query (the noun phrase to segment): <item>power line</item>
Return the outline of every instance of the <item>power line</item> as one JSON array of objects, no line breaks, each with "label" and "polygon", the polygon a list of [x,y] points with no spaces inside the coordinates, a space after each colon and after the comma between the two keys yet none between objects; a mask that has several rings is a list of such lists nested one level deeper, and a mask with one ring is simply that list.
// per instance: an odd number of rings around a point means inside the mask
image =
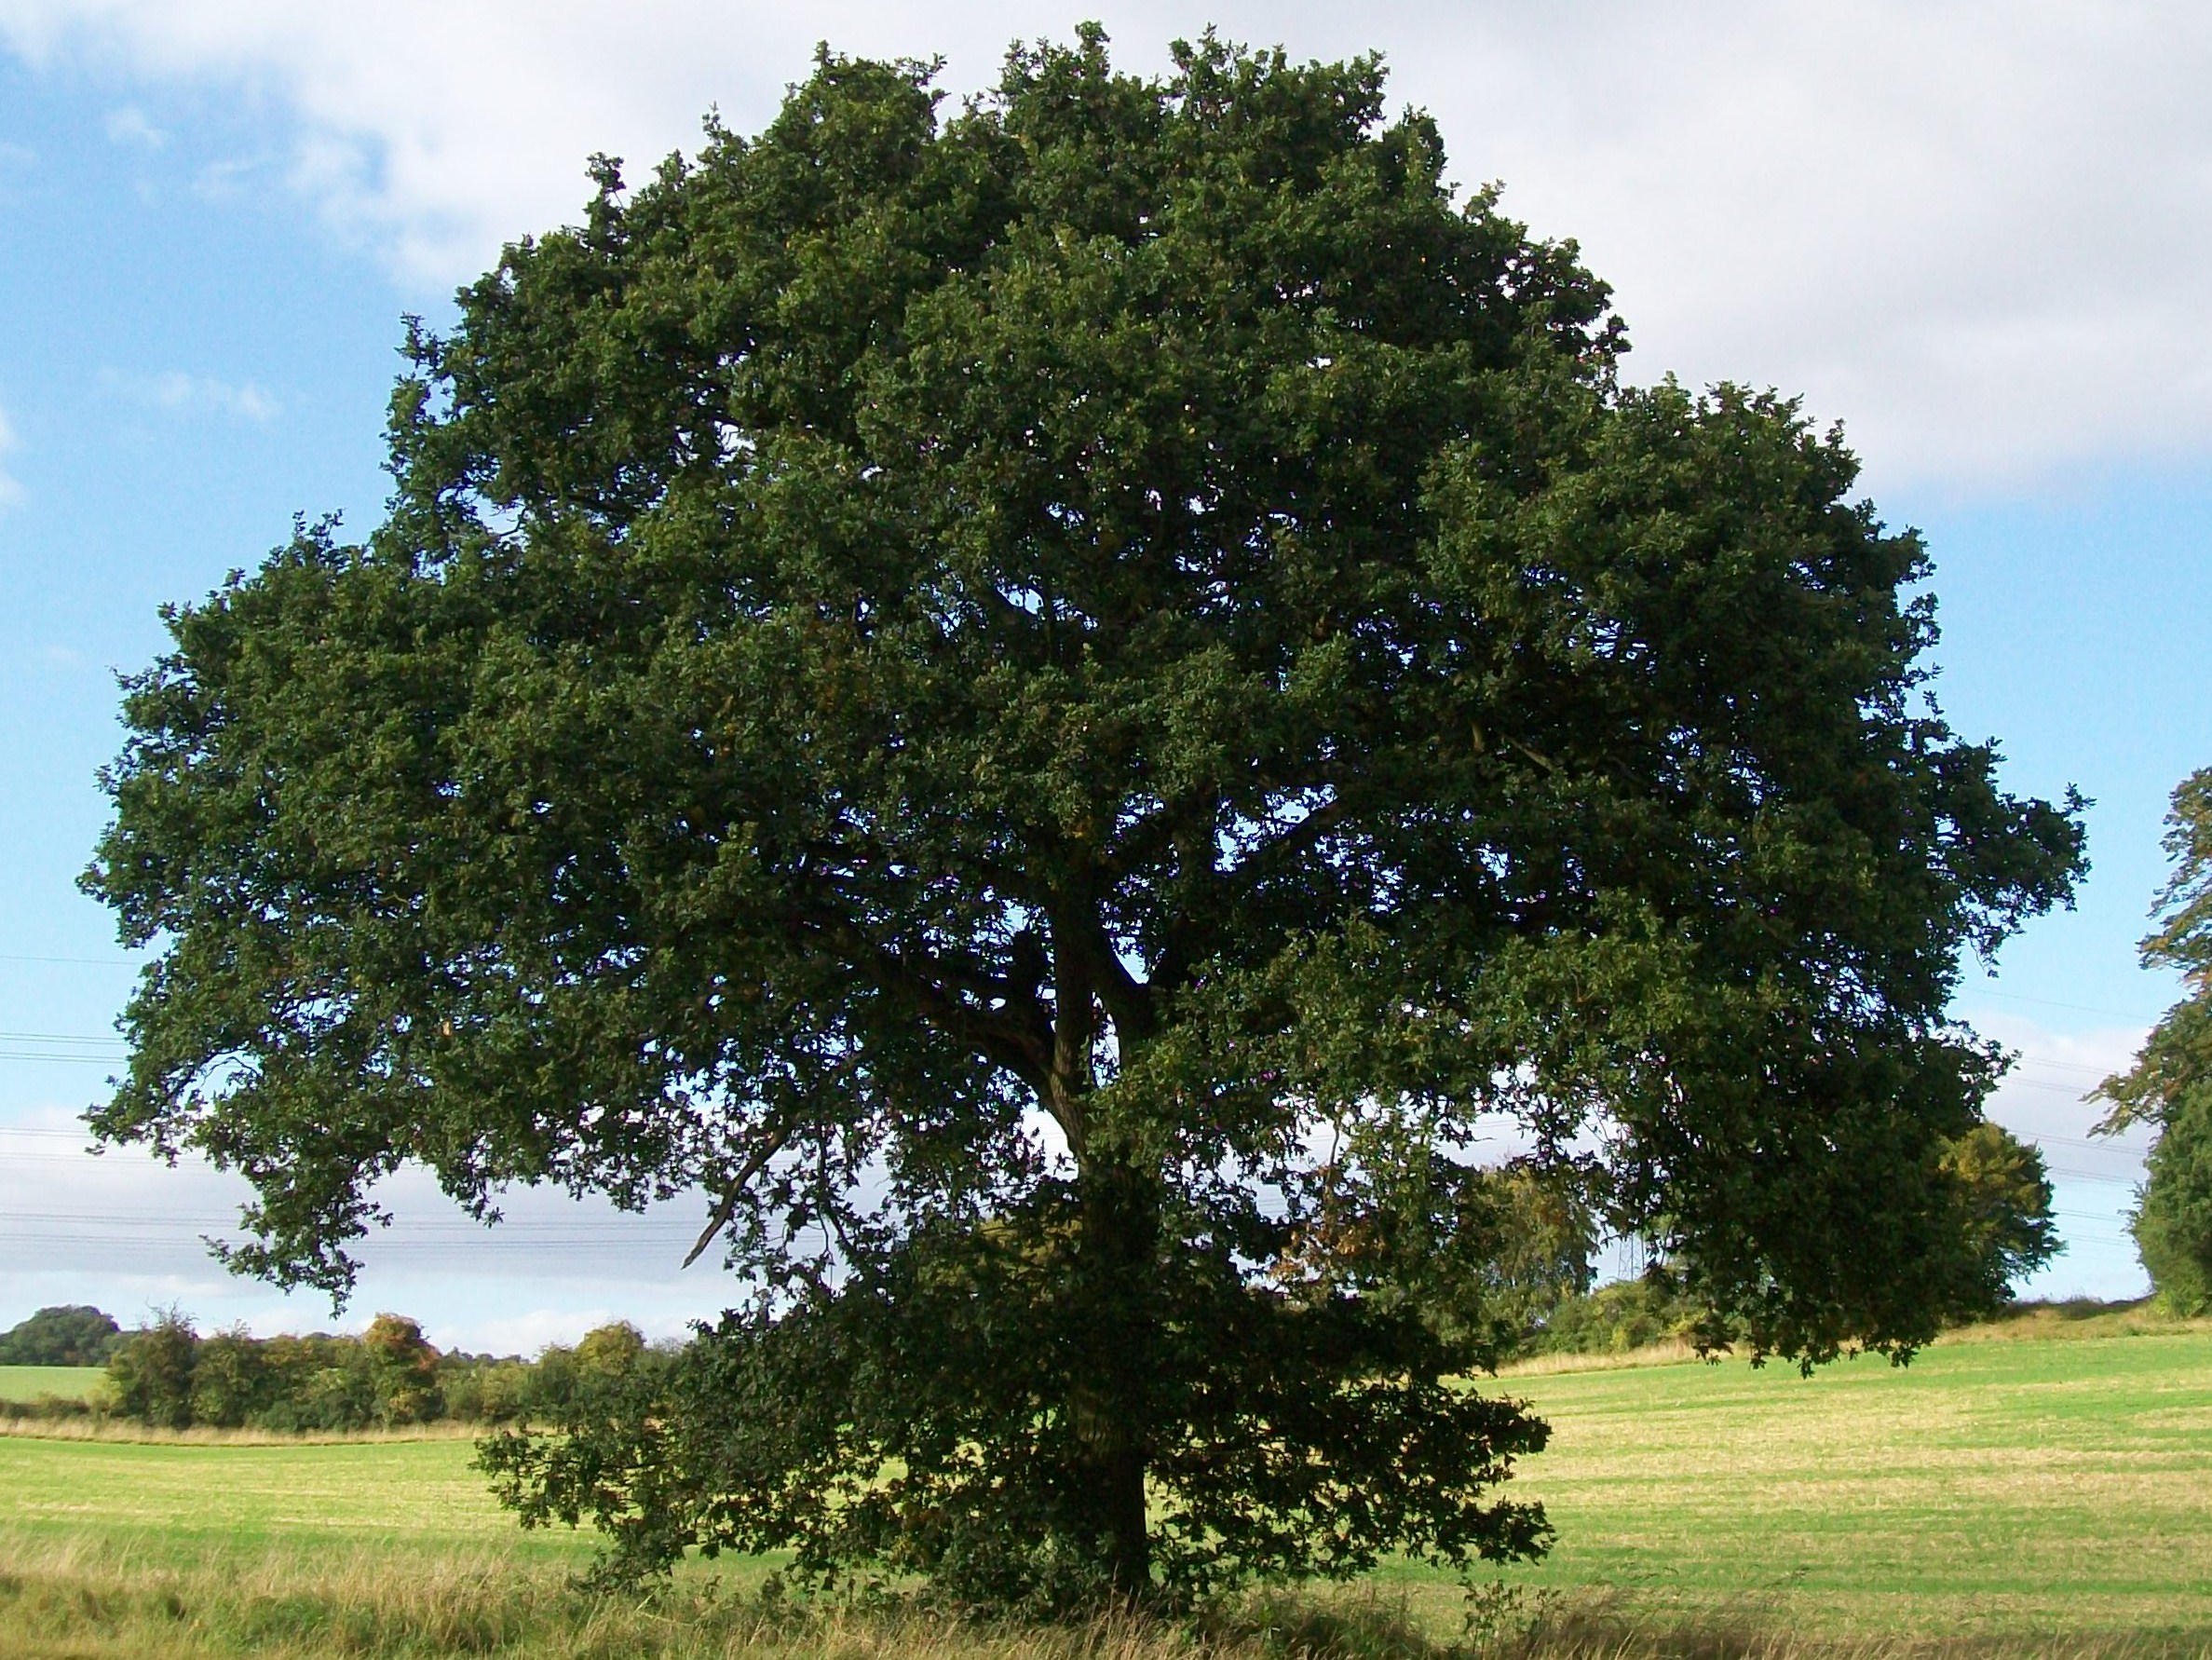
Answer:
[{"label": "power line", "polygon": [[2104,1014],[2114,1018],[2134,1021],[2144,1018],[2139,1012],[2117,1010],[2102,1007],[1976,987],[1973,992],[1960,994],[1969,1000],[1975,996],[1999,999],[2004,1000]]},{"label": "power line", "polygon": [[2054,1057],[2031,1055],[2024,1053],[2018,1057],[2026,1066],[2055,1070],[2068,1070],[2089,1076],[2101,1077],[2110,1075],[2113,1068],[2110,1065],[2063,1060]]}]

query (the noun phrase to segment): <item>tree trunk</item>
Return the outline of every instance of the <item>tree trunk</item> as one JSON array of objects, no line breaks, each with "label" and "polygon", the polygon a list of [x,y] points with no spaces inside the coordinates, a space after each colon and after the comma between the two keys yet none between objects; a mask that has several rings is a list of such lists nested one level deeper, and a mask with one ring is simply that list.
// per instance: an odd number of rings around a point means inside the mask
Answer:
[{"label": "tree trunk", "polygon": [[1090,1341],[1076,1405],[1086,1503],[1113,1589],[1124,1600],[1142,1601],[1152,1593],[1146,1489],[1149,1450],[1159,1219],[1157,1182],[1127,1164],[1103,1163],[1085,1171],[1082,1178],[1082,1232],[1077,1272],[1090,1316]]}]

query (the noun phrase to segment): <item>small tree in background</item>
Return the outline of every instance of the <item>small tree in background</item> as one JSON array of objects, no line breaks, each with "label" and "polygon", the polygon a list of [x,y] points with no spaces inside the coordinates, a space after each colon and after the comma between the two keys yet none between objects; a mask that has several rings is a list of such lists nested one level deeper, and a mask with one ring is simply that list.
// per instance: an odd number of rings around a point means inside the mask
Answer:
[{"label": "small tree in background", "polygon": [[2040,1152],[1994,1122],[1985,1122],[1947,1142],[1941,1154],[1942,1166],[1954,1181],[1961,1232],[1977,1257],[1990,1267],[1995,1297],[2050,1259],[2060,1248],[2057,1228],[2052,1214],[2054,1195]]},{"label": "small tree in background", "polygon": [[237,1268],[344,1292],[378,1177],[414,1160],[487,1216],[502,1182],[553,1180],[629,1204],[702,1189],[741,1303],[671,1367],[637,1367],[564,1437],[495,1442],[489,1455],[525,1517],[602,1520],[636,1572],[689,1549],[791,1550],[801,1573],[919,1572],[958,1600],[1055,1607],[1364,1571],[1392,1551],[1461,1566],[1540,1549],[1548,1525],[1496,1489],[1546,1433],[1520,1406],[1455,1381],[1485,1358],[1494,1307],[1556,1272],[1486,1255],[1506,1188],[1469,1173],[1497,1115],[1518,1123],[1547,1181],[1587,1147],[1582,1202],[1655,1242],[1717,1335],[1813,1362],[1858,1341],[1901,1354],[2002,1291],[2006,1267],[1947,1150],[1974,1131],[2000,1057],[1945,1014],[1961,959],[2070,893],[2082,845],[2071,809],[2004,795],[1991,748],[1958,741],[1925,697],[1925,555],[1853,498],[1854,461],[1777,397],[1622,385],[1622,329],[1572,246],[1534,241],[1484,193],[1458,201],[1431,121],[1389,118],[1377,62],[1301,65],[1203,41],[1160,81],[1114,73],[1099,32],[1012,55],[992,97],[944,112],[923,67],[822,59],[755,140],[721,131],[632,190],[604,160],[582,225],[510,248],[441,338],[417,329],[392,415],[393,514],[364,546],[310,530],[202,604],[169,613],[174,649],[129,687],[113,823],[88,883],[159,957],[129,1004],[130,1075],[92,1121],[102,1137],[199,1150],[256,1185]]},{"label": "small tree in background", "polygon": [[2161,1299],[2178,1312],[2196,1313],[2212,1307],[2212,768],[2193,773],[2175,790],[2164,843],[2175,868],[2153,908],[2160,926],[2140,944],[2145,965],[2179,970],[2189,993],[2159,1021],[2129,1070],[2105,1080],[2097,1093],[2112,1109],[2097,1128],[2108,1135],[2142,1123],[2157,1131],[2131,1227],[2143,1262]]},{"label": "small tree in background", "polygon": [[427,1342],[414,1319],[390,1313],[378,1313],[360,1337],[359,1353],[372,1381],[377,1422],[387,1426],[424,1422],[439,1415],[441,1408],[437,1368],[438,1351]]},{"label": "small tree in background", "polygon": [[591,1329],[576,1345],[575,1354],[579,1367],[605,1375],[620,1375],[635,1365],[646,1347],[642,1332],[628,1321],[617,1321]]}]

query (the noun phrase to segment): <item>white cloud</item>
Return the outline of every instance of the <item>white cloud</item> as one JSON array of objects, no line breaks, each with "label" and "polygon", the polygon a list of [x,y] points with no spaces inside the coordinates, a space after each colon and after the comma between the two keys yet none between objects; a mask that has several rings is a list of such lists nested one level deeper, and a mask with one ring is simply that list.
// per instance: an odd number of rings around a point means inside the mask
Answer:
[{"label": "white cloud", "polygon": [[2109,1109],[2086,1097],[2103,1079],[2127,1068],[2148,1033],[2144,1027],[2118,1026],[2064,1032],[2020,1015],[1976,1011],[1969,1017],[1975,1030],[2006,1047],[2016,1059],[1991,1101],[1991,1115],[2023,1136],[2052,1139],[2054,1146],[2089,1147],[2081,1156],[2057,1160],[2082,1168],[2084,1175],[2138,1179],[2149,1136],[2138,1130],[2115,1137],[2091,1137],[2090,1131]]},{"label": "white cloud", "polygon": [[124,106],[112,112],[106,122],[106,130],[110,141],[119,145],[155,151],[164,148],[170,141],[170,133],[154,126],[142,112],[134,106]]},{"label": "white cloud", "polygon": [[297,116],[291,179],[338,225],[374,242],[409,283],[442,286],[485,265],[500,241],[576,216],[584,156],[601,148],[645,161],[696,141],[698,116],[714,102],[740,130],[759,126],[821,34],[844,50],[947,55],[956,90],[986,83],[1006,40],[1102,14],[1128,63],[1158,66],[1167,39],[1217,18],[1226,33],[1321,57],[1381,47],[1394,64],[1393,93],[1439,116],[1460,178],[1507,180],[1509,207],[1546,234],[1576,234],[1635,327],[1637,374],[1736,378],[1804,391],[1819,418],[1845,417],[1882,483],[1907,477],[1987,484],[2079,465],[2212,449],[2212,312],[2200,304],[2201,275],[2212,253],[2212,12],[2174,1],[2113,9],[1985,0],[1934,8],[1888,0],[1850,7],[1608,4],[1541,8],[1403,0],[1350,9],[1310,0],[1100,0],[1051,19],[1011,0],[932,7],[842,0],[805,8],[715,0],[400,0],[376,7],[304,7],[269,0],[0,0],[0,37],[34,63],[88,61],[135,85],[216,84],[271,97]]},{"label": "white cloud", "polygon": [[174,371],[147,374],[130,374],[110,370],[102,373],[102,385],[142,407],[166,412],[212,412],[264,425],[279,414],[279,404],[272,394],[252,382],[237,383]]},{"label": "white cloud", "polygon": [[17,446],[18,442],[15,430],[5,410],[0,410],[0,510],[20,504],[24,497],[22,485],[5,467],[6,458]]},{"label": "white cloud", "polygon": [[223,158],[201,167],[194,177],[192,188],[200,198],[213,203],[238,200],[265,180],[280,187],[284,173],[283,164],[266,156]]}]

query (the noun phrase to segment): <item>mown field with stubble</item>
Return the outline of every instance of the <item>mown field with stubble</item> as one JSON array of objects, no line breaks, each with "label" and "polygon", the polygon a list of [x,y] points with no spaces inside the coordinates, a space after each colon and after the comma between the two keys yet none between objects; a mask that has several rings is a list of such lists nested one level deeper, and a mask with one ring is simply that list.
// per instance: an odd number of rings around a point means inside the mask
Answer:
[{"label": "mown field with stubble", "polygon": [[2054,1317],[1947,1339],[1904,1368],[1859,1358],[1801,1379],[1792,1369],[1682,1361],[1520,1371],[1487,1385],[1527,1396],[1554,1425],[1554,1443],[1517,1484],[1547,1504],[1561,1537],[1546,1563],[1509,1573],[1502,1616],[1469,1634],[1458,1588],[1409,1565],[1347,1590],[1249,1603],[1196,1630],[1115,1624],[1075,1631],[984,1630],[896,1613],[767,1609],[753,1597],[766,1564],[702,1565],[657,1599],[588,1599],[568,1586],[592,1549],[588,1536],[518,1533],[470,1468],[471,1441],[454,1435],[312,1442],[213,1437],[117,1439],[112,1430],[0,1437],[0,1656],[429,1654],[848,1656],[853,1660],[1167,1660],[1187,1655],[1432,1657],[1444,1650],[1564,1656],[2212,1655],[2212,1329],[2116,1317],[2070,1324]]}]

